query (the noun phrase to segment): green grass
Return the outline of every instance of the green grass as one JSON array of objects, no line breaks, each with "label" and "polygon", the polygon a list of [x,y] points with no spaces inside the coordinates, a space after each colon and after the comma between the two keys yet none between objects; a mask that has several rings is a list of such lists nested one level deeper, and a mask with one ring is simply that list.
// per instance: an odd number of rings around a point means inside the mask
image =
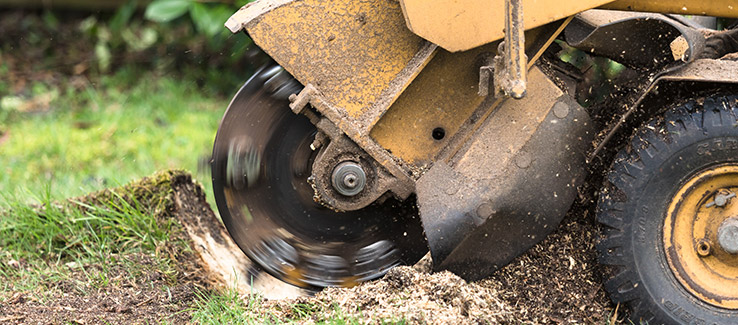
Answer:
[{"label": "green grass", "polygon": [[[265,306],[265,302],[258,294],[251,294],[247,296],[241,296],[233,289],[229,289],[215,294],[199,294],[195,306],[192,311],[192,320],[199,324],[270,324],[304,322],[308,321],[318,324],[343,325],[365,324],[370,321],[359,315],[351,315],[344,312],[336,305],[325,306],[315,303],[300,303],[286,304],[279,307]],[[372,323],[391,324],[406,324],[405,319],[399,320],[371,320]],[[290,310],[280,310],[286,308]]]},{"label": "green grass", "polygon": [[268,312],[263,311],[259,314],[258,310],[261,304],[261,299],[255,295],[250,296],[247,301],[238,295],[236,290],[230,289],[218,294],[209,294],[199,293],[195,308],[193,308],[192,320],[196,323],[205,324],[236,324],[259,323],[272,323],[276,322],[274,316],[268,314]]},{"label": "green grass", "polygon": [[[64,91],[49,105],[49,111],[40,113],[15,112],[6,117],[5,125],[6,139],[0,146],[0,194],[0,203],[26,199],[30,193],[48,193],[51,200],[80,195],[97,189],[119,185],[163,169],[176,168],[197,171],[199,160],[208,157],[219,121],[227,105],[227,99],[202,96],[194,81],[180,80],[124,68],[115,75],[103,77],[98,83]],[[209,179],[201,179],[207,193],[211,192]],[[44,86],[33,86],[34,92],[43,92]],[[3,111],[12,111],[14,107],[5,107]]]},{"label": "green grass", "polygon": [[[28,205],[20,202],[8,203],[0,213],[0,260],[0,276],[6,284],[0,291],[29,291],[63,280],[72,269],[80,269],[86,278],[86,285],[94,287],[104,287],[109,284],[108,269],[111,265],[125,265],[125,269],[133,276],[142,272],[140,266],[127,260],[133,254],[153,255],[154,267],[166,276],[174,274],[173,261],[165,254],[158,254],[179,245],[179,249],[183,249],[181,240],[175,237],[176,230],[172,219],[162,217],[170,204],[167,198],[172,189],[167,182],[172,173],[161,173],[144,181],[126,187],[95,193],[81,200],[56,202],[51,200],[49,192],[37,200],[42,203],[38,205]],[[85,270],[88,265],[96,265],[95,270]]]}]

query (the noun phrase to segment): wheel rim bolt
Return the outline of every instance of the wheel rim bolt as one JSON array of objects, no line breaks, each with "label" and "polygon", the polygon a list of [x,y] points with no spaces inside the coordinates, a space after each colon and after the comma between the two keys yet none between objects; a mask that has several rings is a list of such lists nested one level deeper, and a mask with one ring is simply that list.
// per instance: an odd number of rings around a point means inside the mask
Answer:
[{"label": "wheel rim bolt", "polygon": [[697,252],[701,257],[705,257],[710,255],[711,251],[711,247],[710,242],[704,239],[700,239],[702,240],[699,240],[696,246],[696,250]]},{"label": "wheel rim bolt", "polygon": [[717,206],[718,207],[722,207],[726,206],[727,203],[729,203],[730,199],[736,196],[735,193],[731,192],[727,190],[720,190],[715,196],[714,200],[711,202],[707,204],[707,207]]},{"label": "wheel rim bolt", "polygon": [[725,251],[731,254],[738,254],[738,217],[732,217],[725,220],[720,226],[718,230],[718,242],[721,248]]}]

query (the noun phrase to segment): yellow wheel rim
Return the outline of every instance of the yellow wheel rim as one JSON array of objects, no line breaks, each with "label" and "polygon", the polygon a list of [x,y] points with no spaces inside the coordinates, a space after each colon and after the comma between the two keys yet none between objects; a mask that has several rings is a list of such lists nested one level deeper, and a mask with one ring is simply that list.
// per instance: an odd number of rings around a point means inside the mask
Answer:
[{"label": "yellow wheel rim", "polygon": [[738,165],[731,164],[712,167],[697,174],[681,186],[670,202],[664,225],[663,243],[670,268],[683,287],[693,295],[701,300],[718,307],[729,309],[738,309],[738,254],[731,254],[723,249],[718,239],[718,230],[725,220],[738,217],[738,184]]}]

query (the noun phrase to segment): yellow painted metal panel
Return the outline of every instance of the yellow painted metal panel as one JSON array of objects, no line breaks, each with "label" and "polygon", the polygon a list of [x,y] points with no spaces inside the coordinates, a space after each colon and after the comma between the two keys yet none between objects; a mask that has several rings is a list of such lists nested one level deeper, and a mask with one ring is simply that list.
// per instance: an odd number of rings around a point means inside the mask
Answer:
[{"label": "yellow painted metal panel", "polygon": [[[377,143],[414,168],[422,168],[432,161],[459,131],[474,112],[481,107],[488,105],[496,106],[501,100],[493,100],[496,104],[482,103],[491,100],[478,95],[479,79],[479,66],[486,64],[496,55],[499,42],[492,43],[463,52],[456,53],[440,50],[373,128],[370,135]],[[526,31],[526,51],[531,58],[528,69],[564,28],[565,25],[549,25]],[[434,139],[433,130],[440,127],[444,132],[444,139]]]},{"label": "yellow painted metal panel", "polygon": [[[479,64],[485,56],[494,56],[497,47],[490,45],[459,53],[454,54],[441,50],[373,128],[370,134],[378,143],[404,161],[416,166],[420,166],[429,163],[459,129],[463,123],[481,103],[485,98],[477,95],[479,79]],[[432,133],[435,128],[443,128],[444,138],[439,140],[433,138]]]},{"label": "yellow painted metal panel", "polygon": [[[467,50],[503,38],[504,34],[504,0],[401,0],[403,11],[408,27],[418,35],[452,52]],[[561,1],[547,0],[523,0],[524,28],[529,29],[567,17],[588,9],[598,7],[613,0],[579,0],[573,1],[565,0]]]},{"label": "yellow painted metal panel", "polygon": [[407,29],[399,4],[391,0],[351,1],[301,0],[290,1],[281,0],[271,0],[244,7],[243,15],[249,19],[244,26],[256,44],[266,52],[303,84],[312,84],[330,105],[353,120],[358,120],[393,87],[405,87],[393,84],[414,57],[427,43]]}]

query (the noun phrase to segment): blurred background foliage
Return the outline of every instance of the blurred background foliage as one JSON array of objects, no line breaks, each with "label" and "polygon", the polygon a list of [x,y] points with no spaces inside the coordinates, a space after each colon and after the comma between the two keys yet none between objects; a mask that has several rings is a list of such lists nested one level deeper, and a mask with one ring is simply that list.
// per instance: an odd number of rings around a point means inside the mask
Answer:
[{"label": "blurred background foliage", "polygon": [[245,34],[231,34],[223,25],[229,16],[249,1],[137,0],[0,0],[0,197],[0,203],[14,197],[47,192],[55,199],[84,194],[86,192],[127,182],[161,169],[180,168],[203,172],[198,178],[208,189],[207,162],[217,126],[230,98],[259,65],[266,59]]},{"label": "blurred background foliage", "polygon": [[204,95],[229,97],[264,59],[245,34],[232,35],[223,25],[229,16],[251,0],[225,1],[164,0],[58,0],[52,1],[20,0],[0,0],[0,130],[17,111],[44,111],[62,92],[83,91],[86,85],[97,83],[102,76],[111,75],[123,68],[133,71],[135,81],[136,72],[193,80]]},{"label": "blurred background foliage", "polygon": [[[196,80],[204,87],[204,91],[215,94],[230,93],[254,67],[247,54],[252,45],[250,39],[243,35],[231,35],[223,25],[226,19],[241,6],[250,1],[201,2],[190,0],[121,1],[118,8],[109,8],[98,1],[66,0],[48,1],[52,6],[33,6],[33,1],[20,5],[13,5],[14,0],[0,0],[0,22],[0,76],[7,77],[7,73],[22,74],[26,77],[38,72],[54,73],[58,78],[83,75],[91,79],[115,71],[126,65],[135,65],[144,70],[155,70],[163,74],[176,73]],[[11,85],[14,80],[27,78],[15,78],[11,77],[0,86],[0,96],[5,95],[25,85]],[[44,78],[38,75],[31,79]],[[227,73],[238,72],[238,76]]]}]

